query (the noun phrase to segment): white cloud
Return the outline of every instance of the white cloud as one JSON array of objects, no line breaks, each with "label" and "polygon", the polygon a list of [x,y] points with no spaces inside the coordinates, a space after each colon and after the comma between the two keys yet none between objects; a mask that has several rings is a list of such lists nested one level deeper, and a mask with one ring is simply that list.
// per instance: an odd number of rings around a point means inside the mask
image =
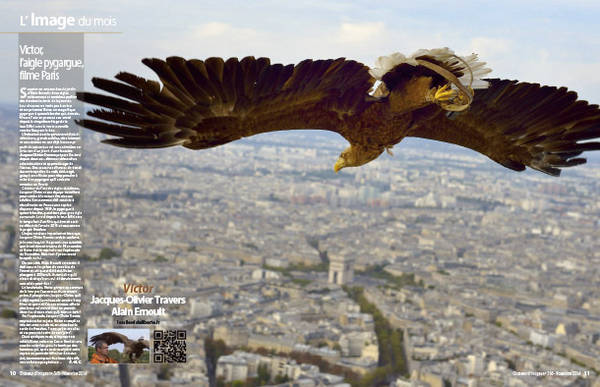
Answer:
[{"label": "white cloud", "polygon": [[192,42],[195,39],[202,39],[211,38],[218,39],[221,41],[252,41],[259,37],[259,33],[256,29],[239,27],[230,24],[221,22],[209,22],[198,26],[192,27],[190,34]]},{"label": "white cloud", "polygon": [[255,35],[256,33],[253,29],[248,29],[238,28],[226,23],[218,22],[209,22],[196,27],[192,31],[192,35],[198,38],[214,37],[218,37],[226,35],[240,34],[249,35]]},{"label": "white cloud", "polygon": [[202,59],[209,56],[218,56],[227,57],[234,56],[239,57],[247,55],[256,55],[257,50],[269,41],[264,31],[251,28],[239,27],[232,24],[217,21],[214,21],[188,27],[182,32],[176,33],[180,36],[184,36],[186,39],[177,39],[173,38],[173,33],[169,34],[168,38],[157,41],[156,45],[166,56],[175,54],[187,57],[197,57]]},{"label": "white cloud", "polygon": [[513,43],[509,40],[504,38],[484,37],[476,37],[471,39],[470,44],[470,48],[474,53],[478,54],[481,59],[486,60],[486,58],[492,58],[506,54],[510,52]]},{"label": "white cloud", "polygon": [[383,22],[369,22],[365,23],[342,23],[338,32],[337,41],[344,43],[353,43],[355,44],[366,43],[382,39],[385,31],[385,26]]},{"label": "white cloud", "polygon": [[584,99],[594,103],[600,102],[600,76],[597,71],[600,66],[600,62],[589,62],[585,63],[581,62],[556,60],[550,56],[545,58],[543,55],[535,55],[523,62],[518,79],[525,81],[534,82],[554,86],[565,86],[572,90],[577,91],[580,99]]}]

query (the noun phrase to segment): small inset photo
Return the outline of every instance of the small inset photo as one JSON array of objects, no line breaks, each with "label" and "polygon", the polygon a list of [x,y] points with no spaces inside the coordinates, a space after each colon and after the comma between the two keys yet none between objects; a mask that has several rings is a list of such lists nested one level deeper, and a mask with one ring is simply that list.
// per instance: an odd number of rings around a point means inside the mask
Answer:
[{"label": "small inset photo", "polygon": [[98,329],[88,329],[88,362],[91,364],[111,364],[124,363],[149,364],[149,329],[116,329],[112,328]]}]

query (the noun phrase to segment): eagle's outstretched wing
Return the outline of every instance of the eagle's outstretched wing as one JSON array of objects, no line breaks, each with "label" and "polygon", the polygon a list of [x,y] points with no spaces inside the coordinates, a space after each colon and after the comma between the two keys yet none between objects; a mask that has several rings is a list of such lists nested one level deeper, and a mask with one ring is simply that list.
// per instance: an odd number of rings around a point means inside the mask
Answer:
[{"label": "eagle's outstretched wing", "polygon": [[418,137],[448,142],[470,148],[486,155],[493,160],[508,168],[521,172],[528,166],[554,176],[559,176],[561,167],[569,167],[585,163],[587,159],[578,157],[582,152],[590,150],[600,150],[600,142],[581,142],[600,137],[600,110],[597,105],[590,105],[585,101],[577,100],[577,94],[564,88],[559,88],[507,80],[489,79],[490,84],[489,88],[476,90],[470,109],[460,113],[440,114],[434,118],[417,126],[409,132],[408,136]]},{"label": "eagle's outstretched wing", "polygon": [[87,113],[97,119],[84,119],[76,122],[83,127],[118,137],[103,141],[116,146],[140,148],[155,148],[179,145],[194,149],[208,148],[263,132],[294,129],[328,129],[342,134],[339,125],[344,118],[366,107],[365,99],[375,80],[368,74],[368,66],[342,58],[335,60],[306,60],[296,65],[271,65],[269,59],[249,57],[243,59],[231,58],[226,61],[220,58],[209,58],[204,61],[171,57],[164,61],[157,59],[144,59],[143,63],[156,72],[163,84],[123,72],[115,75],[120,82],[98,78],[91,80],[95,86],[119,97],[83,92],[76,95],[81,101],[105,107]]},{"label": "eagle's outstretched wing", "polygon": [[90,341],[94,344],[99,341],[105,341],[109,346],[116,343],[122,343],[127,344],[130,340],[126,336],[116,332],[106,332],[101,334],[90,337]]}]

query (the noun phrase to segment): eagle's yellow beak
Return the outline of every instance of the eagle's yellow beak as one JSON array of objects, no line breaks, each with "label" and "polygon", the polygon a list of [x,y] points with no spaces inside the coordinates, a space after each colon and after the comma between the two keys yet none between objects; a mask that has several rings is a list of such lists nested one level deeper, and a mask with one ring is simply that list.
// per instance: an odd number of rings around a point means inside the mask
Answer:
[{"label": "eagle's yellow beak", "polygon": [[335,173],[338,173],[339,171],[340,170],[346,166],[345,161],[344,159],[340,157],[340,159],[339,157],[334,165],[334,169]]}]

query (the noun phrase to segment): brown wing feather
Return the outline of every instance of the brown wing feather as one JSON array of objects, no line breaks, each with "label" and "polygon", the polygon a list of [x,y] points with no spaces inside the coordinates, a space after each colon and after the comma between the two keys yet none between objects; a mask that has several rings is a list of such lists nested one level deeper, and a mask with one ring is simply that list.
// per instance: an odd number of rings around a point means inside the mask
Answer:
[{"label": "brown wing feather", "polygon": [[469,110],[461,113],[454,113],[449,116],[442,114],[412,129],[408,136],[419,137],[448,142],[470,148],[486,155],[495,161],[510,169],[521,171],[527,166],[557,177],[562,168],[586,163],[586,159],[577,157],[584,151],[600,149],[600,142],[580,142],[600,137],[600,110],[597,105],[590,105],[585,101],[577,101],[577,94],[564,88],[559,88],[506,80],[491,79],[489,88],[476,91],[474,100]]},{"label": "brown wing feather", "polygon": [[171,57],[164,61],[157,59],[143,59],[144,63],[157,73],[163,85],[126,73],[119,73],[116,77],[120,82],[97,78],[91,80],[96,87],[115,95],[111,96],[85,92],[76,94],[80,100],[103,107],[87,113],[94,118],[76,121],[81,126],[116,137],[103,141],[110,144],[125,147],[154,148],[181,145],[194,149],[208,148],[267,131],[295,129],[327,129],[344,134],[344,118],[367,108],[365,98],[374,82],[365,65],[341,58],[336,60],[306,60],[295,66],[270,65],[268,58],[247,57],[239,61],[236,57],[224,61],[220,58],[209,58],[204,61]]},{"label": "brown wing feather", "polygon": [[96,344],[96,342],[101,340],[106,342],[109,346],[116,343],[122,343],[127,344],[130,340],[124,335],[114,332],[106,332],[101,334],[90,337],[90,341],[94,344]]}]

